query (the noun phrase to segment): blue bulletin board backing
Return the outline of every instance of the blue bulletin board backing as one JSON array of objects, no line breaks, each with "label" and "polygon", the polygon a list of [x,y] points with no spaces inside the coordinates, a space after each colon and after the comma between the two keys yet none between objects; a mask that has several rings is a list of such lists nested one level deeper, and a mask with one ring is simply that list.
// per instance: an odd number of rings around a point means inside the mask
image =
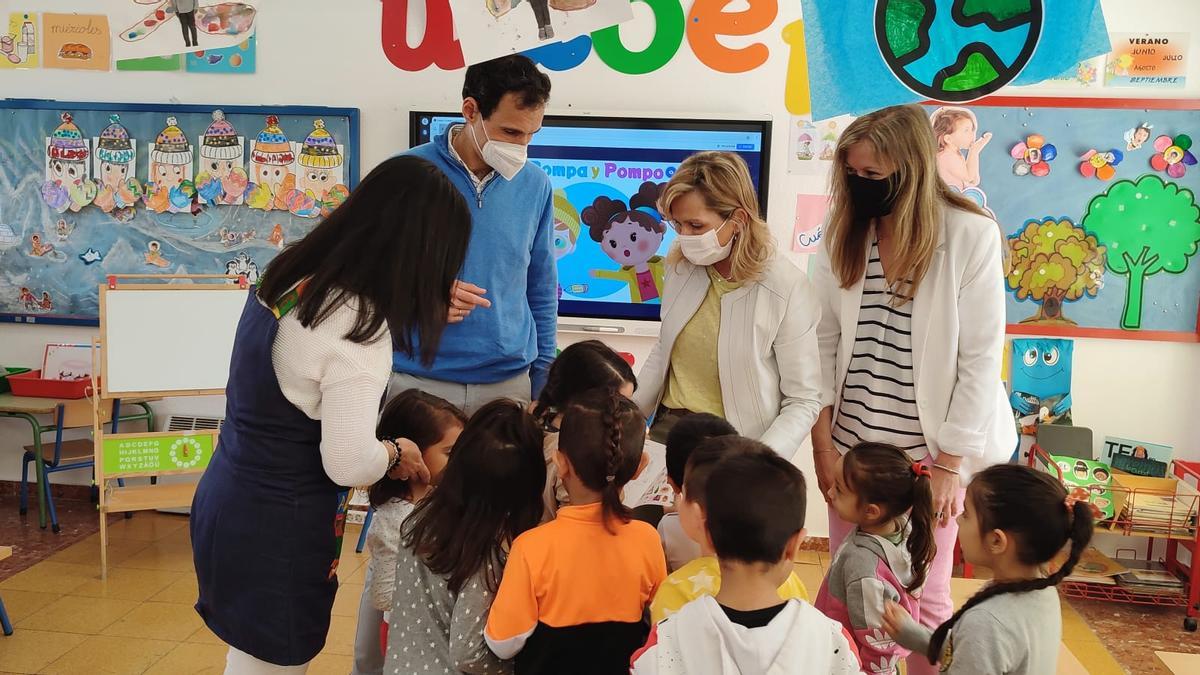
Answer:
[{"label": "blue bulletin board backing", "polygon": [[5,99],[0,104],[0,321],[81,325],[98,325],[97,288],[109,274],[151,273],[174,274],[241,273],[254,278],[284,245],[301,237],[342,200],[359,179],[359,109],[306,106],[242,106],[116,103]]},{"label": "blue bulletin board backing", "polygon": [[949,185],[993,213],[1006,237],[1006,312],[1009,333],[1197,342],[1200,306],[1200,168],[1189,138],[1200,137],[1200,100],[991,97],[958,108],[927,102],[939,144],[939,171]]}]

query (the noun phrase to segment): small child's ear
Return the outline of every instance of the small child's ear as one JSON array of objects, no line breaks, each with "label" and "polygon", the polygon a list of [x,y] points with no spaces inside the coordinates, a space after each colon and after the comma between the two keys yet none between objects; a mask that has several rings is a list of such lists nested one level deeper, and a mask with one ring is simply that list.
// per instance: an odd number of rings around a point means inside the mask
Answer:
[{"label": "small child's ear", "polygon": [[640,458],[638,467],[633,476],[630,480],[636,479],[649,464],[650,458],[648,454],[643,451]]},{"label": "small child's ear", "polygon": [[675,481],[668,476],[667,481],[669,486],[670,486],[677,497],[681,494],[682,490],[680,486],[675,483]]},{"label": "small child's ear", "polygon": [[807,537],[807,533],[806,529],[802,528],[789,539],[785,547],[785,556],[787,560],[795,561],[802,545]]},{"label": "small child's ear", "polygon": [[993,529],[984,536],[985,546],[991,554],[996,556],[1004,554],[1008,549],[1012,542],[1008,535],[1003,530],[997,529]]},{"label": "small child's ear", "polygon": [[882,514],[882,509],[876,504],[867,504],[863,514],[865,518],[865,520],[872,523],[878,520]]},{"label": "small child's ear", "polygon": [[573,469],[568,458],[566,456],[561,450],[556,449],[553,456],[560,478],[564,479],[573,474]]}]

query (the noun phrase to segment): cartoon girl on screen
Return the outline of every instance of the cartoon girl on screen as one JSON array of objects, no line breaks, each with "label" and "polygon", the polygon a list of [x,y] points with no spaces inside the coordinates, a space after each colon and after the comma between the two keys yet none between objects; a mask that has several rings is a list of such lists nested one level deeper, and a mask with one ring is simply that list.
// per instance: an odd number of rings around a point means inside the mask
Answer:
[{"label": "cartoon girl on screen", "polygon": [[980,187],[979,157],[983,149],[993,137],[989,131],[976,138],[977,120],[973,112],[965,108],[946,105],[934,111],[930,117],[938,147],[937,155],[939,174],[948,186],[987,210],[986,195]]},{"label": "cartoon girl on screen", "polygon": [[581,220],[589,227],[590,238],[599,243],[604,253],[620,266],[618,270],[592,270],[593,277],[625,282],[629,286],[631,301],[635,303],[649,302],[660,298],[663,281],[664,268],[663,259],[656,254],[667,230],[655,206],[663,185],[646,181],[631,199],[628,208],[623,202],[602,196],[596,198],[591,206],[584,209]]},{"label": "cartoon girl on screen", "polygon": [[[580,217],[578,212],[568,199],[564,191],[560,189],[553,192],[553,219],[554,223],[553,236],[553,245],[556,262],[575,252],[580,229]],[[558,298],[561,299],[563,289],[559,283],[558,288]]]}]

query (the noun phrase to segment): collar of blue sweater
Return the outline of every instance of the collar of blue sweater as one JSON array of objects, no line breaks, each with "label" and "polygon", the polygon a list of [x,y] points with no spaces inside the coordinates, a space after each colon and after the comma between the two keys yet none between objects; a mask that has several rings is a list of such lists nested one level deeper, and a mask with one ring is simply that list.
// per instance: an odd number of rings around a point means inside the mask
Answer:
[{"label": "collar of blue sweater", "polygon": [[444,146],[448,155],[451,159],[465,170],[470,177],[477,191],[481,190],[490,180],[494,179],[497,175],[494,170],[481,178],[474,173],[461,157],[454,146],[453,142],[456,136],[465,128],[465,124],[457,124],[451,126],[445,135],[445,141]]}]

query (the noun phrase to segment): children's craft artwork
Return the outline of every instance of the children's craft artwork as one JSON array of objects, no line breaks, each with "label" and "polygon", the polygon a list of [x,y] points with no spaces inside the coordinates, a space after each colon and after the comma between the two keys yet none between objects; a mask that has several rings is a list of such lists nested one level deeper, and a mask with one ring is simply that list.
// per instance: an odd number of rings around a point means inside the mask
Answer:
[{"label": "children's craft artwork", "polygon": [[40,188],[43,202],[56,212],[61,213],[68,211],[77,212],[94,201],[97,195],[98,189],[89,172],[91,149],[90,143],[75,123],[72,113],[65,112],[60,115],[61,123],[45,141],[45,181]]},{"label": "children's craft artwork", "polygon": [[35,315],[48,313],[54,310],[54,304],[48,291],[42,290],[40,295],[29,288],[24,286],[19,289],[17,300],[17,305],[21,307],[25,313]]},{"label": "children's craft artwork", "polygon": [[195,183],[200,202],[209,206],[242,204],[249,187],[249,178],[245,168],[245,138],[238,133],[226,118],[223,111],[215,110],[212,114],[212,121],[199,140],[199,170]]},{"label": "children's craft artwork", "polygon": [[348,197],[349,191],[343,183],[343,149],[326,129],[324,120],[318,119],[313,122],[313,128],[301,146],[298,155],[299,173],[294,191],[287,194],[285,198],[286,206],[291,213],[304,217],[327,216]]},{"label": "children's craft artwork", "polygon": [[252,35],[238,45],[217,49],[207,49],[191,52],[186,55],[186,71],[194,73],[221,74],[253,74],[256,70],[256,35]]},{"label": "children's craft artwork", "polygon": [[558,41],[566,40],[625,22],[633,17],[631,5],[625,0],[450,0],[455,32],[460,43],[466,66]]},{"label": "children's craft artwork", "polygon": [[1031,84],[1058,76],[1079,62],[1108,52],[1111,48],[1099,0],[998,0],[967,2],[960,0],[878,0],[870,12],[860,4],[841,0],[802,0],[813,117],[826,118],[841,114],[857,114],[889,105],[926,100],[956,103],[982,98],[1008,84]]},{"label": "children's craft artwork", "polygon": [[267,242],[278,249],[282,249],[286,242],[283,230],[282,225],[276,223],[273,227],[270,234],[267,239]]},{"label": "children's craft artwork", "polygon": [[973,112],[966,108],[955,106],[945,106],[935,110],[930,117],[938,147],[938,166],[939,174],[947,186],[974,202],[990,214],[987,204],[987,197],[980,184],[979,160],[980,154],[992,138],[991,132],[978,133],[978,122]]},{"label": "children's craft artwork", "polygon": [[1050,456],[1062,473],[1062,482],[1067,489],[1070,498],[1087,503],[1092,511],[1093,517],[1097,522],[1112,519],[1116,513],[1111,487],[1112,471],[1109,465],[1101,462],[1064,456]]},{"label": "children's craft artwork", "polygon": [[174,0],[124,0],[124,2],[114,2],[109,10],[115,27],[114,52],[119,60],[193,52],[198,48],[206,50],[236,47],[255,33],[258,0],[242,0],[238,2],[218,2],[214,0],[200,0],[190,19],[194,23],[197,46],[190,45],[186,30],[187,18],[177,15]]},{"label": "children's craft artwork", "polygon": [[1065,313],[1065,304],[1087,298],[1094,298],[1104,286],[1104,278],[1106,248],[1098,242],[1097,238],[1068,219],[1045,218],[1028,222],[1007,240],[1008,260],[1007,284],[1020,300],[1030,300],[1038,304],[1036,314],[1023,319],[1021,323],[1076,325]]},{"label": "children's craft artwork", "polygon": [[1023,89],[1034,90],[1061,89],[1087,89],[1096,88],[1102,85],[1102,76],[1105,70],[1106,54],[1077,62],[1059,74],[1032,85],[1028,85]]},{"label": "children's craft artwork", "polygon": [[1011,364],[1010,382],[1011,390],[1010,400],[1021,434],[1035,435],[1038,424],[1071,424],[1071,378],[1073,342],[1059,339],[1049,339],[1017,338],[1012,340],[1013,357]]},{"label": "children's craft artwork", "polygon": [[79,254],[79,258],[84,264],[89,265],[103,261],[103,254],[98,251],[94,248],[89,248],[83,253]]},{"label": "children's craft artwork", "polygon": [[105,14],[72,14],[42,13],[43,40],[42,67],[52,68],[96,70],[107,71],[111,68],[110,40],[108,18]]},{"label": "children's craft artwork", "polygon": [[183,66],[183,57],[179,54],[171,54],[173,55],[156,56],[118,60],[115,64],[116,71],[149,72],[175,72],[181,70]]},{"label": "children's craft artwork", "polygon": [[814,121],[808,116],[795,116],[791,118],[790,136],[791,150],[789,154],[788,171],[793,174],[825,176],[832,166],[837,143],[841,134],[853,120],[852,116],[845,115],[824,120]]},{"label": "children's craft artwork", "polygon": [[1188,52],[1191,37],[1190,33],[1168,32],[1151,34],[1143,33],[1112,33],[1111,38],[1112,51],[1109,55],[1105,75],[1105,85],[1118,87],[1180,88],[1185,87],[1189,61]]},{"label": "children's craft artwork", "polygon": [[823,227],[828,211],[829,196],[824,194],[798,194],[792,240],[792,251],[800,253],[815,253],[819,248],[823,233]]},{"label": "children's craft artwork", "polygon": [[246,252],[240,252],[233,259],[226,262],[225,271],[228,274],[245,276],[248,282],[252,285],[257,284],[259,277],[259,269],[257,264]]},{"label": "children's craft artwork", "polygon": [[251,172],[246,201],[250,208],[264,210],[288,210],[286,195],[296,190],[296,180],[295,169],[296,157],[292,144],[279,126],[278,116],[270,115],[266,117],[266,124],[253,143],[251,151]]},{"label": "children's craft artwork", "polygon": [[143,195],[143,189],[136,172],[136,140],[131,138],[127,129],[121,124],[119,115],[114,114],[109,117],[110,123],[101,133],[99,138],[93,139],[96,149],[94,160],[94,169],[98,178],[98,193],[93,203],[106,213],[111,213],[119,220],[128,220]]},{"label": "children's craft artwork", "polygon": [[617,265],[617,269],[592,269],[591,276],[597,279],[607,279],[627,285],[632,303],[640,303],[660,300],[665,268],[663,259],[657,253],[668,229],[655,207],[663,185],[649,181],[642,184],[626,205],[623,200],[615,200],[599,195],[581,214],[581,220],[589,229],[589,236],[612,262]]},{"label": "children's craft artwork", "polygon": [[55,228],[55,232],[58,242],[62,243],[67,241],[74,228],[65,219],[61,218],[56,222]]},{"label": "children's craft artwork", "polygon": [[1116,173],[1116,166],[1122,162],[1125,155],[1119,150],[1114,148],[1106,152],[1099,152],[1094,149],[1090,149],[1082,155],[1079,170],[1084,177],[1090,178],[1094,177],[1104,181],[1112,180]]},{"label": "children's craft artwork", "polygon": [[[553,245],[556,262],[573,253],[579,241],[581,225],[581,219],[579,213],[567,197],[565,191],[557,188],[553,193]],[[562,296],[561,280],[557,288],[557,296],[560,300]]]},{"label": "children's craft artwork", "polygon": [[1155,171],[1164,172],[1172,178],[1180,178],[1185,175],[1187,166],[1193,166],[1198,162],[1195,156],[1190,150],[1193,140],[1186,134],[1179,134],[1173,138],[1163,135],[1155,139],[1153,147],[1156,153],[1150,158],[1150,165]]},{"label": "children's craft artwork", "polygon": [[1153,126],[1150,122],[1141,122],[1135,127],[1128,129],[1123,136],[1126,143],[1126,151],[1132,151],[1140,149],[1146,142],[1150,138]]},{"label": "children's craft artwork", "polygon": [[52,343],[46,344],[41,372],[41,379],[76,381],[89,378],[92,373],[92,359],[91,344],[72,344]]},{"label": "children's craft artwork", "polygon": [[1103,458],[1115,469],[1139,476],[1156,477],[1166,477],[1173,454],[1173,448],[1169,446],[1131,440],[1117,437],[1105,436]]},{"label": "children's craft artwork", "polygon": [[1049,162],[1054,160],[1057,155],[1057,148],[1052,144],[1047,143],[1044,137],[1039,134],[1031,134],[1011,148],[1010,153],[1011,157],[1016,160],[1012,168],[1013,173],[1018,176],[1031,174],[1038,177],[1048,176],[1050,170]]},{"label": "children's craft artwork", "polygon": [[39,19],[37,14],[32,12],[11,12],[9,16],[7,31],[0,34],[0,69],[11,68],[35,68],[39,66],[40,47],[40,36],[38,30]]},{"label": "children's craft artwork", "polygon": [[146,264],[161,268],[169,267],[170,263],[163,256],[161,250],[161,243],[157,241],[150,241],[147,245],[147,250],[144,255],[144,259]]},{"label": "children's craft artwork", "polygon": [[148,208],[157,213],[191,213],[196,190],[193,180],[193,148],[174,116],[168,116],[164,127],[155,140],[150,156],[149,174],[143,198]]}]

